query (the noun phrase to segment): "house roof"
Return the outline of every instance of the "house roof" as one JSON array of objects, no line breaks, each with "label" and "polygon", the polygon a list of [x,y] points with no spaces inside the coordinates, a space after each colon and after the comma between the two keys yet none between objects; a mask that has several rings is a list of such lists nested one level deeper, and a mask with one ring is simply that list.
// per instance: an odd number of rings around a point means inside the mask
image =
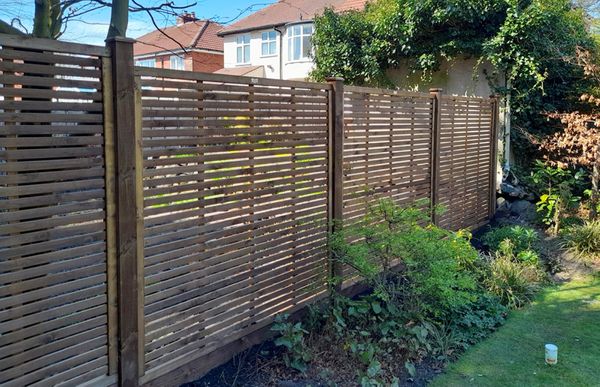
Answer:
[{"label": "house roof", "polygon": [[137,38],[134,47],[134,55],[137,56],[151,54],[159,52],[181,50],[181,46],[188,48],[192,48],[224,52],[224,48],[223,39],[216,34],[224,27],[223,26],[209,20],[196,20],[164,28],[160,30],[156,30]]},{"label": "house roof", "polygon": [[258,29],[278,26],[302,20],[312,20],[314,16],[323,12],[326,8],[330,7],[341,12],[356,9],[361,11],[369,0],[279,0],[279,1],[264,8],[226,27],[218,33],[221,36]]}]

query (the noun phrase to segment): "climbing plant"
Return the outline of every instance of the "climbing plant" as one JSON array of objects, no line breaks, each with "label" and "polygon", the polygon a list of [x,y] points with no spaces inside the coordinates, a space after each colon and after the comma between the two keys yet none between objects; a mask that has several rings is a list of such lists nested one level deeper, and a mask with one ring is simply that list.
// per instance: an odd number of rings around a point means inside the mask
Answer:
[{"label": "climbing plant", "polygon": [[433,71],[437,70],[443,61],[461,57],[472,57],[491,62],[498,73],[508,81],[495,87],[500,94],[510,91],[512,98],[511,104],[518,126],[531,131],[543,131],[543,117],[539,113],[543,111],[566,110],[579,106],[579,96],[591,85],[583,75],[582,69],[570,59],[575,57],[577,47],[582,47],[595,54],[596,44],[589,30],[591,19],[585,10],[569,0],[375,0],[367,4],[366,10],[341,13],[328,10],[315,19],[314,56],[316,67],[311,76],[319,81],[331,75],[345,78],[348,83],[384,86],[391,86],[391,82],[386,75],[388,70],[408,63],[412,71],[419,74],[426,80]]}]

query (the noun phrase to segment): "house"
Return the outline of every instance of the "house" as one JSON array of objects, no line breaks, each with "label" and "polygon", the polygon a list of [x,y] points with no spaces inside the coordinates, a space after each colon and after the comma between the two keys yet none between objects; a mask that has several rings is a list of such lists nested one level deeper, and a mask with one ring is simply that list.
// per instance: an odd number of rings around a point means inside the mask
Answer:
[{"label": "house", "polygon": [[200,20],[196,18],[194,13],[185,13],[177,17],[176,25],[159,30],[153,31],[137,38],[134,47],[134,57],[136,65],[141,66],[203,72],[213,72],[223,67],[223,38],[218,36],[217,32],[223,29],[222,25],[209,20]]},{"label": "house", "polygon": [[303,80],[307,78],[313,67],[311,37],[314,30],[313,16],[320,14],[327,8],[332,8],[337,11],[341,12],[354,9],[363,9],[368,0],[280,0],[222,29],[218,35],[224,38],[224,68],[216,73],[294,80]]}]

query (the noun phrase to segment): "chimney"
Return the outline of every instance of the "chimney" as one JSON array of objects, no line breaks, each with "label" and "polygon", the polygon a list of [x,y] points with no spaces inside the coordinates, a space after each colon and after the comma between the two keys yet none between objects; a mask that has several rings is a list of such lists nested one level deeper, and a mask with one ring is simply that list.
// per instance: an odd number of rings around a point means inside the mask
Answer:
[{"label": "chimney", "polygon": [[195,12],[187,13],[189,12],[184,12],[177,17],[176,21],[176,25],[181,25],[185,23],[197,21],[198,20],[195,15]]}]

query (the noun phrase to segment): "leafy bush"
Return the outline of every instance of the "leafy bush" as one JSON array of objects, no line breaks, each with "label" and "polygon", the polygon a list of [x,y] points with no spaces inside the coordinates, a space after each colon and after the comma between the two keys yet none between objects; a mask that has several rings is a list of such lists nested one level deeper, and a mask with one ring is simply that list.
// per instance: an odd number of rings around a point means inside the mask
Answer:
[{"label": "leafy bush", "polygon": [[[473,300],[473,291],[476,287],[475,276],[468,270],[477,259],[477,252],[470,244],[467,235],[447,231],[433,225],[425,225],[429,216],[416,206],[404,208],[399,207],[389,200],[383,200],[371,208],[364,222],[358,225],[346,228],[332,237],[331,242],[334,259],[352,267],[371,285],[384,301],[393,300],[399,297],[413,306],[414,318],[422,318],[430,316],[441,317],[453,309],[469,303]],[[403,264],[401,281],[389,281],[389,270],[394,262]],[[356,241],[348,244],[349,240]]]},{"label": "leafy bush", "polygon": [[[325,359],[335,359],[335,364],[345,364],[359,385],[397,385],[399,372],[407,371],[414,378],[417,364],[427,356],[442,366],[462,350],[485,337],[503,323],[509,307],[518,307],[530,300],[542,276],[533,247],[537,240],[537,234],[529,229],[509,228],[494,231],[486,240],[490,247],[496,250],[497,259],[482,258],[470,243],[471,234],[464,231],[453,233],[430,224],[430,214],[423,210],[423,202],[403,209],[387,199],[370,207],[364,221],[345,227],[330,237],[333,259],[351,267],[372,290],[353,299],[342,295],[333,286],[331,299],[322,307],[310,307],[305,327],[311,330],[310,343],[315,349],[306,349],[306,330],[299,323],[293,324],[280,317],[272,328],[281,334],[275,343],[286,348],[286,364],[302,372],[306,370],[308,361],[331,361],[311,357],[310,353],[323,353]],[[511,240],[517,241],[518,250]]]},{"label": "leafy bush", "polygon": [[531,177],[531,181],[538,190],[539,200],[536,204],[538,213],[540,213],[543,223],[551,227],[555,234],[560,230],[562,220],[568,212],[577,208],[581,202],[581,198],[580,194],[584,193],[586,183],[585,179],[587,175],[584,170],[574,170],[551,166],[537,159]]},{"label": "leafy bush", "polygon": [[476,301],[464,307],[455,310],[450,320],[452,323],[451,327],[459,335],[461,347],[465,348],[480,341],[494,331],[503,324],[508,313],[508,308],[503,305],[498,297],[487,293],[483,293],[478,296]]},{"label": "leafy bush", "polygon": [[531,228],[529,228],[517,225],[506,226],[495,228],[483,235],[482,242],[490,251],[494,252],[498,251],[502,248],[507,248],[501,245],[508,240],[512,242],[514,248],[514,252],[518,254],[527,250],[531,250],[535,248],[539,238],[537,232]]},{"label": "leafy bush", "polygon": [[287,321],[289,317],[287,314],[275,316],[275,322],[271,328],[271,330],[281,334],[275,341],[275,345],[285,347],[284,360],[287,367],[293,368],[303,373],[306,371],[308,363],[312,357],[305,345],[305,335],[309,333],[302,327],[302,322],[293,323]]},{"label": "leafy bush", "polygon": [[584,225],[570,228],[563,234],[566,240],[565,246],[582,260],[588,260],[600,257],[600,220],[586,222]]}]

